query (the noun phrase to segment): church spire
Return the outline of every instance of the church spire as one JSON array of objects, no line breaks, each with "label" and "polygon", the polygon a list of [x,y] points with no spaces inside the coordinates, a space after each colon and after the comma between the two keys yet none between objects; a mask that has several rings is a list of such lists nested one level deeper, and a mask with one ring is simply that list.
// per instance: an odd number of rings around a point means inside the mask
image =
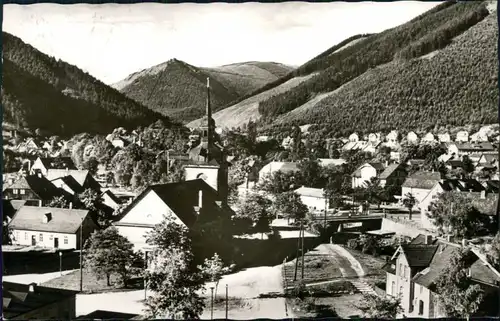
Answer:
[{"label": "church spire", "polygon": [[207,129],[207,134],[206,138],[207,144],[207,150],[206,161],[209,161],[211,155],[208,155],[210,149],[210,145],[211,147],[213,143],[213,136],[212,119],[212,115],[210,101],[210,78],[207,77],[207,94],[206,107],[207,125],[206,123]]}]

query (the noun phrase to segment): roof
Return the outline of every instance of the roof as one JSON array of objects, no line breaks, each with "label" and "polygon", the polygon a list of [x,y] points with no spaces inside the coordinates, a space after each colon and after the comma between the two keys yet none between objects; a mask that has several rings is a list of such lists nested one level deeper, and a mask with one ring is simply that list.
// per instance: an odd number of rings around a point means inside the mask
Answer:
[{"label": "roof", "polygon": [[[199,194],[199,190],[203,191],[203,197],[204,201],[202,211],[204,210],[211,215],[218,216],[229,216],[233,214],[231,209],[227,206],[221,207],[215,203],[220,200],[217,191],[201,179],[197,179],[174,183],[151,185],[136,198],[132,202],[122,213],[122,217],[125,217],[127,213],[145,197],[150,191],[154,191],[158,196],[179,218],[188,228],[194,224],[198,216],[194,208],[198,206]],[[120,225],[120,222],[116,222],[115,225]]]},{"label": "roof", "polygon": [[2,202],[2,213],[7,217],[11,218],[14,216],[18,209],[22,207],[28,201],[24,200],[7,200],[3,199]]},{"label": "roof", "polygon": [[294,162],[277,162],[273,161],[265,165],[260,171],[260,172],[265,173],[273,173],[278,171],[285,172],[297,171],[299,170],[298,165],[298,163]]},{"label": "roof", "polygon": [[[7,319],[11,319],[47,305],[64,300],[70,297],[74,297],[79,292],[69,290],[52,288],[40,286],[33,284],[22,284],[2,281],[3,317]],[[30,286],[33,286],[33,292],[30,292]]]},{"label": "roof", "polygon": [[416,267],[418,268],[423,267],[427,267],[430,263],[438,247],[434,245],[409,244],[408,244],[401,246],[403,252],[407,260],[410,267]]},{"label": "roof", "polygon": [[409,165],[423,165],[425,163],[425,159],[410,159],[408,162]]},{"label": "roof", "polygon": [[483,214],[489,215],[493,216],[496,215],[498,199],[498,194],[489,194],[485,195],[485,199],[481,197],[481,193],[467,193],[468,195],[471,199],[471,204],[478,210]]},{"label": "roof", "polygon": [[[9,227],[13,229],[24,230],[49,232],[71,234],[73,234],[77,232],[82,222],[87,216],[89,212],[88,210],[84,210],[63,208],[55,208],[31,206],[24,205],[18,210],[10,222]],[[43,223],[43,218],[46,213],[51,213],[51,220],[47,223]]]},{"label": "roof", "polygon": [[30,175],[28,176],[22,177],[17,180],[11,185],[4,188],[4,190],[11,189],[29,189],[34,193],[42,200],[50,200],[56,197],[63,195],[63,193],[48,180],[45,177],[36,175]]},{"label": "roof", "polygon": [[386,179],[390,177],[400,166],[400,164],[392,164],[388,166],[379,176],[380,179]]},{"label": "roof", "polygon": [[88,170],[78,170],[54,169],[50,169],[47,173],[47,178],[52,181],[58,178],[69,176],[71,176],[82,186],[84,185],[85,181],[87,178],[87,176],[90,176]]},{"label": "roof", "polygon": [[208,142],[204,141],[195,146],[188,151],[189,159],[197,161],[204,161],[208,151],[209,161],[214,161],[218,164],[222,164],[225,160],[223,158],[223,154],[220,148],[213,144],[208,145]]},{"label": "roof", "polygon": [[318,160],[321,166],[327,166],[331,165],[338,166],[342,165],[346,163],[346,160],[345,160],[341,158],[336,159],[326,158],[319,158]]},{"label": "roof", "polygon": [[46,169],[64,169],[77,170],[77,168],[74,163],[72,159],[69,157],[39,157],[40,160]]},{"label": "roof", "polygon": [[470,192],[468,191],[476,192],[480,192],[484,190],[485,190],[484,186],[476,180],[474,179],[458,180],[460,179],[446,179],[439,183],[444,191],[455,191]]},{"label": "roof", "polygon": [[430,245],[438,250],[435,251],[433,256],[428,264],[428,267],[416,274],[413,279],[414,282],[423,286],[429,288],[434,285],[434,284],[442,273],[444,269],[448,266],[454,252],[458,250],[460,247],[444,243],[442,242],[436,241],[435,245]]},{"label": "roof", "polygon": [[491,163],[492,163],[499,160],[499,155],[497,154],[484,154],[481,156],[483,156],[486,161],[486,162]]},{"label": "roof", "polygon": [[65,184],[73,191],[78,194],[79,193],[83,192],[84,189],[82,185],[78,183],[74,177],[70,175],[68,176],[60,177],[50,181],[53,182],[60,180]]},{"label": "roof", "polygon": [[305,187],[303,186],[295,190],[296,193],[302,196],[324,198],[324,189]]},{"label": "roof", "polygon": [[112,200],[116,203],[121,204],[121,200],[113,193],[109,190],[106,190],[103,194],[102,192],[102,197],[105,194],[109,196],[111,199]]},{"label": "roof", "polygon": [[402,186],[409,188],[428,189],[432,189],[436,183],[440,181],[442,175],[438,172],[433,172],[419,171],[409,176],[405,181]]},{"label": "roof", "polygon": [[108,319],[130,320],[140,315],[137,314],[123,313],[119,312],[109,311],[100,310],[96,310],[85,316],[80,316],[75,320],[110,320]]},{"label": "roof", "polygon": [[362,168],[367,166],[368,165],[374,168],[377,172],[378,173],[384,171],[384,166],[382,163],[378,162],[367,162],[369,163],[365,163],[358,167],[354,173],[351,175],[357,177],[361,177],[361,170]]},{"label": "roof", "polygon": [[450,159],[445,163],[451,165],[453,167],[462,167],[463,165],[463,164],[462,160],[454,159]]},{"label": "roof", "polygon": [[465,150],[484,151],[491,151],[495,150],[494,146],[489,142],[478,142],[474,143],[455,143],[458,149],[461,150]]},{"label": "roof", "polygon": [[498,180],[490,180],[485,182],[487,191],[490,192],[495,193],[499,193],[500,187],[500,181]]}]

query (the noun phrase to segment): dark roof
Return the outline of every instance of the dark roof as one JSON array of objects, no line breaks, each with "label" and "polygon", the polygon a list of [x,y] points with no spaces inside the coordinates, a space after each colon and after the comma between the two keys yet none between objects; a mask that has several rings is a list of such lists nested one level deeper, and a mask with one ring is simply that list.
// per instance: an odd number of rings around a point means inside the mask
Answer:
[{"label": "dark roof", "polygon": [[478,142],[476,143],[456,143],[456,145],[459,150],[478,151],[492,151],[495,149],[493,145],[489,142]]},{"label": "dark roof", "polygon": [[445,179],[447,180],[443,180],[440,184],[444,191],[459,191],[466,192],[470,191],[475,192],[480,192],[484,190],[485,190],[484,186],[476,180],[474,179],[458,180],[460,179]]},{"label": "dark roof", "polygon": [[220,148],[213,144],[208,145],[208,142],[203,142],[203,140],[200,144],[192,148],[188,151],[189,159],[197,161],[204,161],[208,151],[209,162],[214,160],[218,165],[222,164],[225,160],[223,158],[223,154]]},{"label": "dark roof", "polygon": [[391,164],[380,174],[379,178],[381,179],[385,179],[389,178],[392,174],[396,172],[396,171],[400,166],[400,164]]},{"label": "dark roof", "polygon": [[57,188],[46,178],[42,176],[34,175],[30,175],[28,176],[22,177],[16,181],[11,185],[6,187],[5,190],[10,189],[29,189],[34,193],[42,200],[50,200],[54,198],[54,197],[58,197],[63,195],[62,191]]},{"label": "dark roof", "polygon": [[74,163],[72,159],[69,157],[40,157],[40,159],[42,163],[46,169],[65,169],[76,170],[77,168]]},{"label": "dark roof", "polygon": [[[89,212],[88,210],[84,210],[61,208],[55,208],[31,206],[22,206],[16,213],[8,226],[13,229],[24,230],[49,232],[73,234],[77,232],[82,222],[87,216]],[[51,220],[47,223],[43,223],[43,219],[46,213],[51,213]]]},{"label": "dark roof", "polygon": [[410,159],[408,162],[409,165],[423,165],[425,163],[425,159]]},{"label": "dark roof", "polygon": [[383,163],[379,162],[370,162],[369,164],[377,170],[377,172],[385,171],[384,170],[385,168]]},{"label": "dark roof", "polygon": [[409,244],[405,244],[407,245],[402,245],[402,250],[408,262],[409,266],[413,268],[415,267],[419,268],[423,267],[427,267],[431,261],[437,249],[437,246],[433,245]]},{"label": "dark roof", "polygon": [[436,183],[440,181],[442,175],[438,172],[433,172],[419,171],[409,176],[405,181],[402,186],[410,188],[429,189],[433,188]]},{"label": "dark roof", "polygon": [[20,207],[21,207],[28,201],[24,200],[4,200],[6,199],[2,200],[2,212],[5,218],[7,217],[12,218]]},{"label": "dark roof", "polygon": [[[198,215],[195,210],[195,207],[198,206],[199,194],[199,190],[203,191],[203,196],[202,213],[206,213],[210,216],[223,216],[230,217],[233,213],[231,209],[226,206],[222,208],[215,202],[220,201],[217,191],[215,190],[202,179],[196,179],[175,183],[151,185],[134,200],[125,210],[122,215],[122,218],[151,191],[154,191],[179,218],[185,225],[189,227],[193,225],[197,219]],[[116,225],[122,224],[117,221]]]},{"label": "dark roof", "polygon": [[101,186],[90,174],[88,170],[72,170],[52,169],[47,171],[47,178],[51,180],[55,180],[55,179],[68,176],[72,176],[76,182],[85,188],[90,188],[100,192]]},{"label": "dark roof", "polygon": [[489,194],[483,195],[486,197],[484,198],[483,199],[481,193],[467,193],[467,196],[471,198],[471,204],[483,214],[494,216],[496,214],[498,199],[498,194]]},{"label": "dark roof", "polygon": [[87,315],[83,316],[79,316],[76,320],[108,320],[112,319],[119,320],[129,320],[138,316],[137,314],[124,313],[111,311],[97,310],[96,310]]},{"label": "dark roof", "polygon": [[[76,296],[77,291],[65,290],[40,286],[33,284],[22,284],[2,281],[3,317],[7,319],[11,319],[47,305],[64,300],[70,297]],[[33,292],[30,292],[30,286],[33,286]]]},{"label": "dark roof", "polygon": [[437,280],[443,271],[448,265],[454,252],[459,249],[459,247],[438,241],[434,243],[437,245],[430,245],[435,248],[434,254],[429,263],[427,268],[417,273],[413,279],[413,281],[429,289]]},{"label": "dark roof", "polygon": [[109,190],[105,191],[102,195],[107,194],[115,203],[120,204],[123,202],[113,193]]},{"label": "dark roof", "polygon": [[83,186],[79,183],[76,180],[73,176],[70,175],[61,177],[51,180],[51,182],[53,182],[57,180],[61,180],[73,191],[78,194],[79,193],[83,192],[84,190]]},{"label": "dark roof", "polygon": [[487,192],[494,193],[499,193],[500,187],[500,181],[496,180],[490,180],[486,182],[486,188]]},{"label": "dark roof", "polygon": [[450,166],[454,167],[463,167],[463,161],[461,160],[455,159],[451,159],[446,162],[446,164],[452,165]]}]

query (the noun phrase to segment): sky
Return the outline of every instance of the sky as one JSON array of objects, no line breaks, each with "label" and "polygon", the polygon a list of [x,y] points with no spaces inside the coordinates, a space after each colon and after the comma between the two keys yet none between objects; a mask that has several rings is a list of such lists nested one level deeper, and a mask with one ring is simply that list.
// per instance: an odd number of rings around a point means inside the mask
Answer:
[{"label": "sky", "polygon": [[175,58],[199,67],[212,67],[245,61],[271,61],[298,66],[348,37],[363,33],[376,33],[399,25],[436,6],[438,2],[398,1],[394,2],[366,2],[350,3],[342,2],[320,3],[293,2],[279,3],[255,3],[233,4],[222,3],[200,4],[191,3],[175,4],[114,4],[92,5],[87,4],[67,5],[48,4],[22,5],[4,4],[3,30],[16,36],[43,52],[77,66],[107,84],[113,84],[125,78],[130,74]]}]

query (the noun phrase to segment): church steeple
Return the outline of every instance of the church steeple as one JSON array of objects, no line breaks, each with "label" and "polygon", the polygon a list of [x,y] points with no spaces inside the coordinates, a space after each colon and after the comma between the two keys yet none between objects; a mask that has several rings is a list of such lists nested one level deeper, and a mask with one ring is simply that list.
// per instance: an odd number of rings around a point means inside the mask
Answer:
[{"label": "church steeple", "polygon": [[[202,141],[207,143],[207,146],[212,146],[214,142],[213,139],[214,138],[213,133],[214,130],[212,125],[212,115],[210,97],[210,82],[208,76],[207,78],[207,89],[206,110],[206,124],[203,124],[203,134]],[[207,152],[206,158],[206,162],[210,160],[210,157]]]}]

